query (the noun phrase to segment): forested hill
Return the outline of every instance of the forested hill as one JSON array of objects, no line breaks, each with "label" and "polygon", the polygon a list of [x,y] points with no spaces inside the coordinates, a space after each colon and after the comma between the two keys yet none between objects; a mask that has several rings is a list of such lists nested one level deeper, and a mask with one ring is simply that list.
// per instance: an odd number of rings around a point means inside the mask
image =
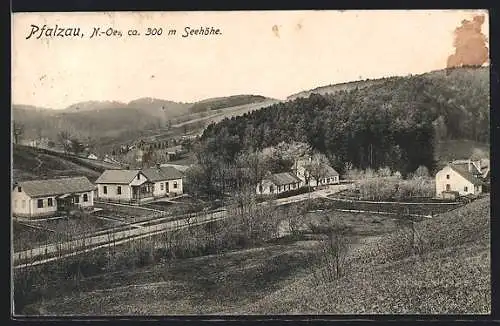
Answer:
[{"label": "forested hill", "polygon": [[375,168],[387,166],[405,173],[413,171],[420,165],[434,169],[434,146],[437,141],[448,139],[468,139],[483,142],[489,142],[489,68],[457,68],[449,70],[437,71],[415,76],[385,78],[382,82],[347,90],[341,90],[333,94],[312,94],[308,97],[280,103],[237,117],[209,125],[202,137],[209,150],[229,160],[239,151],[250,148],[259,149],[277,144],[282,141],[302,141],[325,153],[336,168],[342,171],[348,162],[355,168]]}]

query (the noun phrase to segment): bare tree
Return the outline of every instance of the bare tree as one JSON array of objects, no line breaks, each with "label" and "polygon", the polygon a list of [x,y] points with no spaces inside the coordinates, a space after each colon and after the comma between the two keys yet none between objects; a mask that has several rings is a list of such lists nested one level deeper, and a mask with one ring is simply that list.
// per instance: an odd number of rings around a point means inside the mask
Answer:
[{"label": "bare tree", "polygon": [[58,133],[57,138],[58,142],[62,147],[65,153],[69,152],[71,149],[71,134],[67,131],[62,131]]},{"label": "bare tree", "polygon": [[325,219],[327,224],[324,227],[324,232],[326,233],[326,237],[320,242],[320,274],[324,282],[330,282],[339,278],[345,275],[347,271],[347,260],[351,244],[351,240],[350,236],[352,232],[351,228],[327,217]]},{"label": "bare tree", "polygon": [[316,181],[316,185],[320,184],[321,180],[325,178],[328,171],[326,167],[328,163],[328,160],[324,154],[320,153],[315,153],[311,158],[311,160],[304,165],[306,173]]}]

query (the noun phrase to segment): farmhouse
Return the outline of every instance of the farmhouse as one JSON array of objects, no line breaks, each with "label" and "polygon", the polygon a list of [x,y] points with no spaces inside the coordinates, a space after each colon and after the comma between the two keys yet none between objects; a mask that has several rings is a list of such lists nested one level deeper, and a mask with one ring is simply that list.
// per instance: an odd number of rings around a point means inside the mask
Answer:
[{"label": "farmhouse", "polygon": [[477,161],[467,160],[458,160],[452,162],[436,173],[436,196],[441,198],[449,196],[454,193],[460,196],[473,195],[477,195],[483,192],[482,186],[484,185],[483,176],[490,172],[488,172],[483,170]]},{"label": "farmhouse", "polygon": [[300,188],[301,184],[301,180],[293,174],[288,172],[272,174],[263,179],[256,189],[257,194],[279,194],[288,191]]},{"label": "farmhouse", "polygon": [[96,181],[99,199],[116,201],[139,202],[151,200],[157,197],[163,197],[169,195],[183,194],[182,181],[182,173],[171,167],[156,167],[142,170],[106,170]]},{"label": "farmhouse", "polygon": [[93,206],[95,186],[85,177],[73,177],[71,178],[64,178],[27,181],[15,183],[12,192],[12,211],[14,216],[27,217],[39,217],[55,215],[59,211],[64,211],[69,208],[79,207],[90,210]]}]

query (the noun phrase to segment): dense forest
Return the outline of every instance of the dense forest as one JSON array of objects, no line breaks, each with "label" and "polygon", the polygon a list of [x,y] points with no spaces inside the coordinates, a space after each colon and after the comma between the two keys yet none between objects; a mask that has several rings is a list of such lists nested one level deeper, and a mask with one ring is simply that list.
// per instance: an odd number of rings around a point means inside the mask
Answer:
[{"label": "dense forest", "polygon": [[434,148],[437,142],[449,139],[467,139],[487,143],[489,139],[489,68],[466,67],[432,72],[422,75],[386,78],[380,83],[372,83],[368,86],[339,91],[333,94],[312,94],[308,97],[280,103],[240,116],[209,125],[201,138],[206,152],[231,162],[241,151],[248,149],[260,149],[276,145],[281,142],[306,142],[316,150],[326,154],[333,166],[343,172],[348,165],[359,169],[387,167],[405,174],[410,173],[422,165],[431,170],[435,169]]}]

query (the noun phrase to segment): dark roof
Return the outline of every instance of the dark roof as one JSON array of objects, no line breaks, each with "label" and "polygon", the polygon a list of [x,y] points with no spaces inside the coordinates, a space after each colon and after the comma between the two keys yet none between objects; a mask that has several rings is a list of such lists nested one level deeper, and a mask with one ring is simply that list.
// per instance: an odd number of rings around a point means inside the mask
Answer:
[{"label": "dark roof", "polygon": [[119,169],[121,170],[116,169],[118,170],[105,170],[99,177],[96,181],[95,184],[101,183],[124,184],[129,184],[135,177],[139,171],[140,170],[127,170]]},{"label": "dark roof", "polygon": [[272,182],[276,185],[285,185],[297,183],[301,182],[302,181],[298,177],[293,174],[288,172],[283,172],[285,173],[280,173],[269,175],[266,179],[270,180]]},{"label": "dark roof", "polygon": [[469,172],[467,168],[462,166],[463,165],[457,165],[453,164],[455,165],[449,165],[451,168],[452,169],[464,178],[470,182],[475,185],[482,185],[483,183],[482,181],[470,172]]},{"label": "dark roof", "polygon": [[67,178],[50,179],[42,180],[24,181],[16,183],[16,186],[20,186],[22,191],[24,191],[29,197],[38,197],[64,194],[69,193],[74,193],[91,191],[95,190],[95,186],[85,177],[71,177]]},{"label": "dark roof", "polygon": [[150,168],[142,170],[143,173],[148,179],[149,180],[153,182],[165,180],[182,179],[183,175],[180,171],[170,166],[164,166],[162,167],[158,167]]}]

